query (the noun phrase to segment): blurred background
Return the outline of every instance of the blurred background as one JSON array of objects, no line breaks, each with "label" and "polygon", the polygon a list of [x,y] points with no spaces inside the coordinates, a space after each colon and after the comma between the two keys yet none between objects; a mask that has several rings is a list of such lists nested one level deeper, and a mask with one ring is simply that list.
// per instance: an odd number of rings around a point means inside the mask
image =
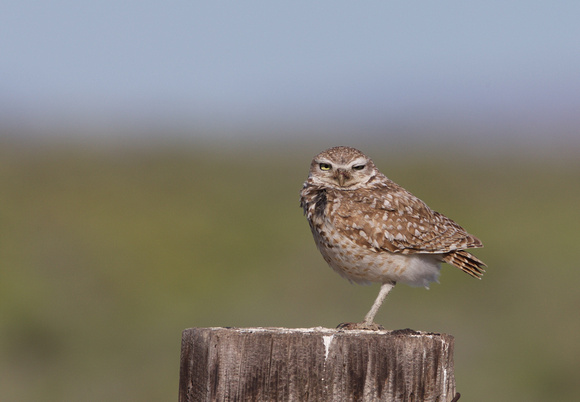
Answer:
[{"label": "blurred background", "polygon": [[177,399],[181,330],[192,327],[223,326],[333,327],[344,321],[360,321],[377,295],[378,286],[352,286],[327,267],[316,249],[297,197],[313,155],[330,146],[351,145],[370,155],[382,172],[483,240],[485,248],[474,253],[490,266],[482,282],[444,265],[440,282],[427,291],[399,285],[389,296],[376,319],[387,328],[444,332],[456,336],[455,361],[457,388],[466,401],[571,401],[580,393],[576,372],[580,369],[579,264],[575,257],[580,219],[580,3],[573,1],[358,3],[338,1],[297,2],[55,1],[0,2],[0,400],[89,401],[116,400],[169,401]]}]

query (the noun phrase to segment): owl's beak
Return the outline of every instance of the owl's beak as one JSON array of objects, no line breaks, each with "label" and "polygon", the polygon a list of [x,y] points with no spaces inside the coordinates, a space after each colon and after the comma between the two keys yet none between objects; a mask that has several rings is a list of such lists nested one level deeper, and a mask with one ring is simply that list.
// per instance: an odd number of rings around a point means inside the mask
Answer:
[{"label": "owl's beak", "polygon": [[341,187],[343,187],[345,184],[351,177],[348,171],[341,169],[337,169],[335,175],[335,177]]}]

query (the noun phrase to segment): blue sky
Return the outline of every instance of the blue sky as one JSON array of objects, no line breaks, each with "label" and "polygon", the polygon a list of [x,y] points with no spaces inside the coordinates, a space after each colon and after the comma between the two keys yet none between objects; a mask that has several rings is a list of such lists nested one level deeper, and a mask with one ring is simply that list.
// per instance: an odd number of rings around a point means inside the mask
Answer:
[{"label": "blue sky", "polygon": [[540,136],[549,131],[573,137],[580,120],[580,1],[418,1],[412,2],[299,1],[285,2],[263,1],[25,1],[0,1],[0,115],[4,120],[75,121],[91,123],[173,121],[204,127],[251,127],[281,124],[308,129],[310,124],[343,127],[435,126],[479,124],[501,130],[502,125],[533,131]]}]

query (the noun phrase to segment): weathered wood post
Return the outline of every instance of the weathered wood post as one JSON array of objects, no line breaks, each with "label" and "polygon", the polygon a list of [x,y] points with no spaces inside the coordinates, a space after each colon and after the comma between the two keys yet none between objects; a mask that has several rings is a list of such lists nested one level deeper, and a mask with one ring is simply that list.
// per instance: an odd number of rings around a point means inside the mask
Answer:
[{"label": "weathered wood post", "polygon": [[275,328],[192,328],[184,331],[182,339],[179,402],[208,401],[423,401],[451,402],[455,395],[455,385],[453,361],[454,338],[450,335],[418,332],[412,330],[376,331],[341,330],[321,328],[299,329]]}]

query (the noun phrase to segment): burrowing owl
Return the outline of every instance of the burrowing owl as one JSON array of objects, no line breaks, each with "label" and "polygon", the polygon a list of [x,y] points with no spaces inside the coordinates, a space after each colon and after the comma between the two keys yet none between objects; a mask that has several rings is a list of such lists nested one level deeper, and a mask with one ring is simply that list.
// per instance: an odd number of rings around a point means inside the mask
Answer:
[{"label": "burrowing owl", "polygon": [[426,204],[406,190],[389,179],[378,170],[370,158],[355,148],[341,146],[328,149],[314,157],[310,167],[309,175],[301,190],[301,205],[307,218],[317,246],[326,262],[337,272],[351,282],[362,283],[378,282],[382,284],[378,297],[362,323],[356,324],[354,328],[379,328],[373,321],[380,306],[391,289],[399,282],[414,286],[426,286],[438,279],[441,262],[446,262],[477,278],[482,278],[485,264],[463,249],[483,247],[481,241],[446,216],[430,209]]}]

